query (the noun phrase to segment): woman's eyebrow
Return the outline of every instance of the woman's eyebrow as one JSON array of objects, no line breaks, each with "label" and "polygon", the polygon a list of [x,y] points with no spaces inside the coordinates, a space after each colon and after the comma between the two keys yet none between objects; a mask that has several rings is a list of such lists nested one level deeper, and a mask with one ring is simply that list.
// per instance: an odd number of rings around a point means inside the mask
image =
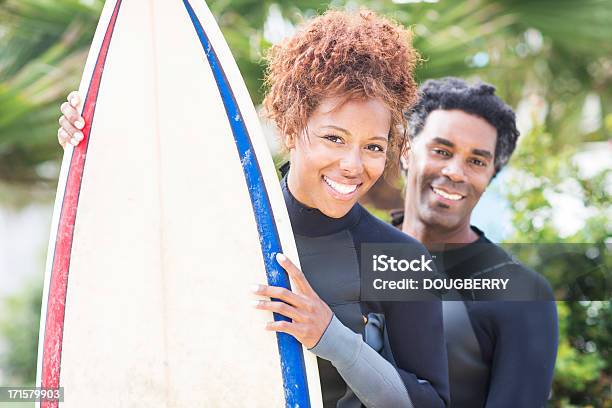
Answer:
[{"label": "woman's eyebrow", "polygon": [[[352,134],[347,130],[343,128],[333,125],[326,125],[322,127],[325,128],[330,128],[338,131],[348,135]],[[388,136],[375,136],[370,139],[372,140],[378,140],[386,142],[388,142]]]},{"label": "woman's eyebrow", "polygon": [[379,136],[375,136],[370,139],[375,140],[380,140],[386,142],[388,142],[388,137]]},{"label": "woman's eyebrow", "polygon": [[352,134],[349,131],[343,128],[333,125],[327,125],[322,127],[327,128],[331,128],[349,135]]}]

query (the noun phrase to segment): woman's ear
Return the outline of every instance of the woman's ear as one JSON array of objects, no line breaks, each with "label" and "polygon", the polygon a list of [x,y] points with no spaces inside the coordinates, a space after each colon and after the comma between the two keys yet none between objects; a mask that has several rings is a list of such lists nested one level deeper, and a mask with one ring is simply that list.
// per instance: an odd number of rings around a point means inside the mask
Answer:
[{"label": "woman's ear", "polygon": [[296,138],[294,134],[290,134],[292,135],[284,135],[283,137],[283,141],[284,145],[287,150],[291,150],[291,149],[295,148],[296,140]]}]

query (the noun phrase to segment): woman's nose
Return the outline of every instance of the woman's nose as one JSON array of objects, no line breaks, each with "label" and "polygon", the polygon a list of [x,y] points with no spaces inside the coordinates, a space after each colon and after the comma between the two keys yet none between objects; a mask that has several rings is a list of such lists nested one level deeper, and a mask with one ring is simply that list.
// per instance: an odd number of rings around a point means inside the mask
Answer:
[{"label": "woman's nose", "polygon": [[349,175],[360,175],[363,171],[364,168],[361,153],[361,149],[355,148],[351,149],[344,154],[340,161],[340,165],[341,169]]}]

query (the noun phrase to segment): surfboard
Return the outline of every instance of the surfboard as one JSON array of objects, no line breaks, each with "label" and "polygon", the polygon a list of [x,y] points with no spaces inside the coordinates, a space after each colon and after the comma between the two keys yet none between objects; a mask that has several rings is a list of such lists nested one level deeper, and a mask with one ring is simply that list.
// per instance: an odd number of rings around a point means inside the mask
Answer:
[{"label": "surfboard", "polygon": [[37,387],[64,387],[64,402],[40,402],[40,407],[191,407],[195,406],[218,407],[323,406],[315,357],[291,336],[264,331],[264,323],[274,317],[251,307],[248,289],[255,282],[291,287],[286,274],[273,258],[278,251],[298,262],[292,231],[273,163],[245,84],[219,28],[203,0],[108,0],[104,7],[87,60],[79,90],[84,99],[81,110],[86,122],[83,141],[75,148],[66,147],[58,185],[47,258],[39,340]]}]

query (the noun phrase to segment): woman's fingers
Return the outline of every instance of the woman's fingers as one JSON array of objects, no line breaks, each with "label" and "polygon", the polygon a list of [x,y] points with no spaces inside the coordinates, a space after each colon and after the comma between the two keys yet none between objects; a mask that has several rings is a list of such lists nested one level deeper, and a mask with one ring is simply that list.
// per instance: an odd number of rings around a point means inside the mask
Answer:
[{"label": "woman's fingers", "polygon": [[64,116],[75,128],[79,129],[83,129],[85,122],[83,118],[79,114],[76,108],[69,103],[65,102],[61,105],[60,109]]},{"label": "woman's fingers", "polygon": [[303,321],[303,316],[297,309],[290,305],[281,301],[254,300],[253,306],[257,309],[263,310],[267,310],[271,312],[280,314],[291,319],[295,321]]},{"label": "woman's fingers", "polygon": [[81,100],[79,93],[76,91],[72,91],[67,97],[67,102],[65,102],[61,105],[60,109],[63,115],[59,119],[60,129],[58,129],[58,141],[63,148],[69,143],[76,147],[83,139],[85,137],[81,131],[85,126],[85,122],[79,113],[78,108],[80,106]]},{"label": "woman's fingers", "polygon": [[276,258],[280,265],[286,270],[296,287],[296,293],[281,287],[262,285],[257,285],[253,288],[253,292],[259,295],[282,300],[287,303],[276,301],[261,301],[254,306],[259,309],[267,310],[281,314],[292,319],[292,322],[278,321],[268,323],[265,329],[279,332],[283,332],[292,335],[306,347],[311,348],[316,345],[325,331],[332,317],[333,313],[327,304],[323,302],[309,284],[301,270],[282,254],[277,254]]},{"label": "woman's fingers", "polygon": [[299,323],[281,320],[277,321],[268,322],[265,327],[266,330],[278,332],[283,332],[293,336],[294,337],[299,340],[301,338],[302,338],[305,331],[303,325]]},{"label": "woman's fingers", "polygon": [[287,272],[297,286],[298,291],[309,296],[316,294],[306,279],[302,271],[289,260],[284,254],[278,253],[276,256],[277,261]]},{"label": "woman's fingers", "polygon": [[58,141],[60,145],[64,148],[66,148],[67,143],[69,143],[70,139],[70,135],[62,128],[60,127],[58,130]]},{"label": "woman's fingers", "polygon": [[59,123],[64,132],[69,135],[69,141],[72,145],[76,146],[84,137],[82,132],[71,124],[66,117],[62,115],[59,120]]},{"label": "woman's fingers", "polygon": [[80,104],[81,100],[80,95],[78,92],[79,91],[73,91],[67,95],[67,100],[74,108],[78,108],[78,107]]},{"label": "woman's fingers", "polygon": [[70,135],[64,128],[60,127],[58,130],[58,141],[63,148],[67,148],[66,147],[67,144],[71,144],[74,146],[78,145],[78,144],[83,138],[82,133],[79,132],[73,136]]},{"label": "woman's fingers", "polygon": [[298,308],[302,308],[307,306],[307,302],[300,296],[294,293],[287,289],[280,287],[276,286],[260,285],[256,285],[251,289],[254,294],[271,298],[279,299],[294,306]]}]

